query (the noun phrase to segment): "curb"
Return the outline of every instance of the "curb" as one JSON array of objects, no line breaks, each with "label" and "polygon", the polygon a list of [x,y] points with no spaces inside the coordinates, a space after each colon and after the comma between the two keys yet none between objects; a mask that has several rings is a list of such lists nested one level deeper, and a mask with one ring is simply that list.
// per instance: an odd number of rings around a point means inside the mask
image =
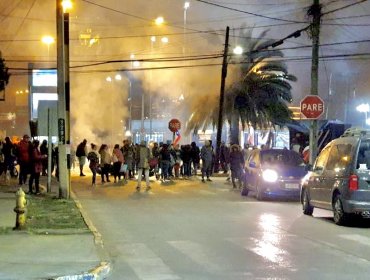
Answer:
[{"label": "curb", "polygon": [[[51,278],[48,280],[99,280],[107,278],[111,270],[111,266],[109,262],[103,261],[99,265],[85,273],[73,275],[56,277],[57,278]],[[108,259],[108,255],[103,249],[103,241],[101,235],[88,217],[87,213],[83,208],[81,204],[78,200],[75,194],[71,190],[71,197],[74,201],[82,216],[86,224],[94,236],[94,241],[95,245],[99,245],[98,248],[98,253],[101,259]]]},{"label": "curb", "polygon": [[105,279],[109,274],[111,269],[110,264],[106,262],[102,262],[100,265],[91,270],[86,273],[74,275],[57,277],[58,278],[52,278],[48,280],[96,280]]}]

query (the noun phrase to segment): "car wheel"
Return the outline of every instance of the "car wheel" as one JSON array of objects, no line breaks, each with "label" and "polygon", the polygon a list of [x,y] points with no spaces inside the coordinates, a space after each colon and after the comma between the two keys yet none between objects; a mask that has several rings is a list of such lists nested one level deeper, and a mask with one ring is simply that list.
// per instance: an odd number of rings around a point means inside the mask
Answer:
[{"label": "car wheel", "polygon": [[303,191],[302,199],[302,203],[303,213],[306,215],[312,215],[313,213],[314,207],[310,204],[310,200],[308,192],[305,188]]},{"label": "car wheel", "polygon": [[348,222],[348,218],[349,214],[345,213],[343,210],[343,206],[341,201],[339,195],[336,195],[333,202],[333,212],[334,220],[335,224],[340,225],[344,225]]},{"label": "car wheel", "polygon": [[256,189],[256,196],[257,200],[262,200],[264,199],[263,190],[262,192],[261,188],[257,182]]}]

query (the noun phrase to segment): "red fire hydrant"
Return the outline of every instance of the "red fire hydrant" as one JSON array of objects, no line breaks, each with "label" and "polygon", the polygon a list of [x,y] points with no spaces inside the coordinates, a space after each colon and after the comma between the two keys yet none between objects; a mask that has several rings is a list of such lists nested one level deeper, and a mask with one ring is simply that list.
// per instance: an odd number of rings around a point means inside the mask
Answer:
[{"label": "red fire hydrant", "polygon": [[25,228],[26,216],[25,211],[26,213],[26,205],[27,201],[25,198],[25,194],[22,188],[18,188],[20,189],[16,192],[16,206],[14,209],[14,210],[16,213],[16,224],[13,230],[21,230]]}]

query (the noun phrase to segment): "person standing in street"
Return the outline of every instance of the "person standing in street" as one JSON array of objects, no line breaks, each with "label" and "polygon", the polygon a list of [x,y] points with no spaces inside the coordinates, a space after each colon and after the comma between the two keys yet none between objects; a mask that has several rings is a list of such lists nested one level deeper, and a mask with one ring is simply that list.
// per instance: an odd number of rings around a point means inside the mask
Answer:
[{"label": "person standing in street", "polygon": [[96,177],[97,171],[99,164],[99,155],[97,151],[97,147],[95,144],[91,143],[91,150],[88,154],[87,158],[89,161],[89,167],[92,173],[92,186],[95,186],[96,184]]},{"label": "person standing in street", "polygon": [[149,160],[151,156],[150,154],[150,150],[146,145],[145,141],[141,141],[140,145],[137,150],[136,157],[136,161],[138,168],[138,184],[136,188],[138,192],[139,191],[140,191],[143,172],[144,172],[146,181],[146,190],[150,190],[149,171]]},{"label": "person standing in street", "polygon": [[237,188],[236,187],[235,179],[238,179],[239,188],[241,188],[242,184],[242,174],[244,166],[244,158],[239,145],[235,144],[231,146],[231,151],[229,157],[230,161],[231,177],[233,188]]},{"label": "person standing in street", "polygon": [[132,179],[134,178],[135,168],[135,149],[130,139],[128,139],[123,141],[123,146],[121,149],[125,162],[126,165],[127,163],[127,168],[128,178],[125,179]]},{"label": "person standing in street", "polygon": [[85,139],[77,146],[76,155],[78,157],[80,170],[80,176],[85,176],[85,174],[83,172],[83,168],[86,162],[87,150],[86,143],[87,145],[87,140]]},{"label": "person standing in street", "polygon": [[121,179],[121,175],[120,170],[121,172],[121,167],[124,161],[124,158],[122,153],[119,147],[119,144],[116,144],[114,147],[112,154],[113,168],[114,183],[118,182],[117,181],[117,176],[119,182]]},{"label": "person standing in street", "polygon": [[111,162],[111,156],[108,150],[108,145],[104,144],[102,144],[99,150],[100,157],[101,161],[101,174],[102,184],[106,183],[105,182],[105,178],[106,178],[106,182],[110,182],[109,175],[110,168]]},{"label": "person standing in street", "polygon": [[227,174],[229,170],[229,160],[230,150],[228,146],[226,145],[224,141],[221,142],[220,153],[220,166],[224,174]]},{"label": "person standing in street", "polygon": [[191,145],[191,160],[193,165],[193,169],[194,175],[197,175],[197,172],[199,168],[200,160],[200,150],[198,146],[197,146],[195,142],[192,142]]},{"label": "person standing in street", "polygon": [[25,184],[27,180],[28,175],[30,171],[30,154],[32,149],[32,145],[30,141],[30,137],[28,135],[24,135],[22,140],[18,143],[17,148],[17,153],[16,151],[17,156],[17,160],[19,164],[20,168],[19,177],[19,185]]},{"label": "person standing in street", "polygon": [[[47,155],[48,153],[48,151],[47,140],[43,140],[43,141],[40,146],[40,151],[42,155]],[[42,161],[43,168],[42,169],[42,176],[46,176],[48,174],[46,173],[48,166],[48,161],[46,156]]]},{"label": "person standing in street", "polygon": [[201,149],[201,153],[200,151],[202,162],[202,182],[206,182],[205,181],[204,177],[206,176],[207,177],[207,181],[213,181],[209,178],[212,172],[213,152],[213,150],[210,141],[206,140],[204,145]]},{"label": "person standing in street", "polygon": [[167,182],[169,179],[169,174],[168,172],[170,165],[171,158],[169,149],[168,148],[168,144],[163,144],[162,147],[159,152],[159,159],[161,171],[161,177],[163,182]]},{"label": "person standing in street", "polygon": [[2,151],[4,158],[4,164],[5,164],[4,168],[5,174],[8,170],[9,171],[11,176],[12,176],[16,175],[14,171],[15,151],[15,147],[13,143],[11,141],[9,137],[5,137],[5,143],[3,144]]},{"label": "person standing in street", "polygon": [[31,150],[30,157],[31,174],[29,180],[29,194],[33,194],[32,190],[33,180],[35,183],[35,193],[36,195],[40,195],[39,183],[40,173],[42,172],[43,168],[43,163],[42,163],[45,158],[47,158],[47,155],[42,155],[40,150],[39,147],[39,141],[34,139]]}]

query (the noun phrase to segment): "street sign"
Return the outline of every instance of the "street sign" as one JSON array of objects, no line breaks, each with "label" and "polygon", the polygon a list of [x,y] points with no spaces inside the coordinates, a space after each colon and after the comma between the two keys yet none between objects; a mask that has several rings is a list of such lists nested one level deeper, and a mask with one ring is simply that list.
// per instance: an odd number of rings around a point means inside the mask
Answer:
[{"label": "street sign", "polygon": [[323,114],[324,110],[324,102],[319,96],[315,95],[308,95],[302,99],[300,105],[301,113],[308,119],[317,119]]},{"label": "street sign", "polygon": [[171,119],[169,123],[169,130],[174,133],[181,129],[181,122],[177,119]]}]

